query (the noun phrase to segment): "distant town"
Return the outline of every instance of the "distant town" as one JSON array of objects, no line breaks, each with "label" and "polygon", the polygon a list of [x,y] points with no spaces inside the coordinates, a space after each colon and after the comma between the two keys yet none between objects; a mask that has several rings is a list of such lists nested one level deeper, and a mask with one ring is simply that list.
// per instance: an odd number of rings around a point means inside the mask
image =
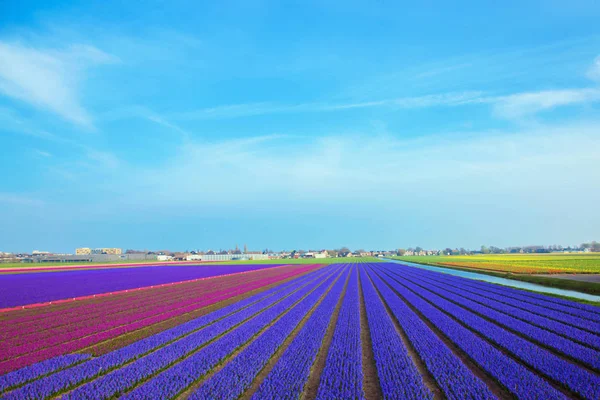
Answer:
[{"label": "distant town", "polygon": [[560,245],[540,246],[526,246],[501,248],[494,246],[483,246],[476,250],[461,248],[427,249],[419,247],[400,248],[393,250],[352,250],[346,247],[335,249],[276,251],[265,249],[261,251],[250,251],[245,244],[242,250],[236,245],[234,249],[176,251],[164,250],[153,251],[128,249],[124,251],[120,248],[94,248],[86,247],[76,248],[74,253],[55,253],[48,251],[34,250],[30,253],[22,253],[0,252],[0,262],[40,263],[47,262],[104,262],[127,261],[217,261],[252,260],[288,259],[311,258],[317,259],[330,258],[412,256],[470,255],[485,254],[522,254],[545,253],[579,253],[600,252],[600,242],[593,241],[576,246],[569,246],[565,247]]}]

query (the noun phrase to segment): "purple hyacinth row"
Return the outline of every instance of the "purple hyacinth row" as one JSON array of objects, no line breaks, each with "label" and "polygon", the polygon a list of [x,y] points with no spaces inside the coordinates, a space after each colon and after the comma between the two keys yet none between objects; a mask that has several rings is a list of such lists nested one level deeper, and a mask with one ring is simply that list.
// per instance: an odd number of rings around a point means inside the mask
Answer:
[{"label": "purple hyacinth row", "polygon": [[348,277],[348,271],[334,284],[330,291],[280,358],[253,396],[252,400],[295,400],[299,398],[309,378],[311,368],[315,361],[322,344],[336,306],[339,300]]},{"label": "purple hyacinth row", "polygon": [[507,302],[511,304],[519,304],[523,307],[533,307],[543,315],[548,311],[554,315],[563,315],[566,317],[570,317],[585,324],[593,323],[596,327],[597,332],[600,325],[600,312],[597,307],[589,305],[584,309],[580,308],[582,304],[552,297],[493,284],[486,282],[452,276],[448,280],[457,281],[468,290],[472,288],[498,295]]},{"label": "purple hyacinth row", "polygon": [[523,362],[582,396],[588,399],[600,399],[600,378],[596,375],[583,369],[516,335],[439,296],[431,291],[420,287],[407,280],[396,271],[394,277],[402,285],[419,296],[427,299],[430,303],[446,312],[462,323],[497,345],[501,346]]},{"label": "purple hyacinth row", "polygon": [[413,399],[433,399],[433,394],[424,383],[422,377],[402,341],[390,317],[365,271],[361,270],[360,275],[368,323],[371,335],[372,347],[380,385],[384,399],[396,399],[400,398]]},{"label": "purple hyacinth row", "polygon": [[[182,347],[201,335],[208,340],[239,323],[297,289],[302,285],[313,279],[320,277],[325,272],[317,271],[304,277],[286,284],[282,287],[275,287],[264,293],[257,294],[239,302],[180,325],[99,357],[77,366],[39,380],[10,393],[7,398],[21,399],[26,398],[42,398],[59,393],[96,376],[105,374],[127,362],[137,359],[142,355],[162,346],[185,335],[192,334],[165,347],[127,366],[127,370],[119,369],[107,375],[103,378],[96,380],[73,391],[71,395],[85,397],[95,393],[104,393],[100,390],[106,390],[106,396],[134,385],[124,378],[130,370],[143,367],[146,362],[150,361],[149,367],[155,370],[160,368],[161,362],[173,360],[161,360],[157,354],[164,354],[166,348]],[[229,316],[199,331],[199,329],[228,315]],[[110,388],[111,381],[119,381],[114,388]],[[195,349],[192,343],[191,350]]]},{"label": "purple hyacinth row", "polygon": [[571,314],[597,321],[600,321],[600,314],[597,306],[574,302],[569,300],[553,297],[538,293],[524,291],[509,287],[496,285],[486,282],[469,280],[469,283],[473,283],[500,294],[543,306],[565,312]]},{"label": "purple hyacinth row", "polygon": [[573,326],[581,330],[584,330],[591,333],[596,333],[600,331],[600,324],[571,314],[549,308],[543,305],[538,305],[519,299],[499,294],[492,290],[487,290],[477,289],[469,285],[464,285],[464,289],[483,296],[536,314],[558,322]]},{"label": "purple hyacinth row", "polygon": [[[376,274],[370,273],[371,278],[387,304],[406,334],[409,340],[445,395],[449,399],[494,399],[495,397],[486,385],[469,370],[431,330]],[[366,277],[363,281],[363,288],[369,287],[370,292],[375,290]],[[424,398],[424,396],[399,396],[395,395],[388,398],[411,397],[409,398]],[[378,295],[365,292],[365,298],[371,297],[375,298]],[[376,344],[374,339],[374,349],[382,344]],[[371,329],[375,333],[378,329]]]},{"label": "purple hyacinth row", "polygon": [[[414,272],[419,274],[423,271],[423,275],[430,276],[435,276],[439,279],[455,284],[463,290],[472,292],[521,309],[557,321],[594,333],[600,332],[600,324],[584,317],[576,315],[577,311],[575,308],[563,309],[559,310],[552,308],[554,302],[550,301],[541,301],[537,298],[532,298],[528,292],[514,293],[514,289],[459,277],[423,270],[416,268],[401,266],[405,270],[419,270]],[[596,313],[600,316],[600,309],[596,308]],[[544,296],[548,299],[554,299],[550,297]],[[578,303],[571,302],[573,305]]]},{"label": "purple hyacinth row", "polygon": [[561,335],[569,339],[573,340],[590,347],[600,350],[600,336],[558,321],[550,319],[512,305],[507,304],[495,299],[502,296],[490,296],[487,292],[476,290],[467,290],[463,284],[461,287],[460,282],[453,282],[445,280],[444,276],[427,274],[423,274],[419,275],[417,271],[413,272],[407,272],[407,273],[430,282],[438,287],[442,287],[451,292],[483,304],[493,309],[527,322],[531,324]]},{"label": "purple hyacinth row", "polygon": [[600,369],[600,352],[567,339],[556,334],[495,310],[491,308],[486,304],[485,300],[477,299],[481,304],[465,297],[446,290],[438,284],[434,284],[411,273],[403,272],[403,277],[413,283],[430,290],[434,290],[437,295],[455,303],[497,323],[517,333],[525,336],[545,346],[550,347],[572,358],[580,361],[595,369]]},{"label": "purple hyacinth row", "polygon": [[12,387],[23,384],[37,378],[65,368],[90,358],[90,356],[86,354],[71,354],[57,357],[40,362],[0,376],[0,393]]},{"label": "purple hyacinth row", "polygon": [[146,399],[171,398],[179,394],[225,359],[233,352],[252,338],[281,314],[321,284],[322,280],[312,282],[270,308],[265,310],[195,353],[123,396],[126,399]]},{"label": "purple hyacinth row", "polygon": [[362,361],[362,354],[358,276],[357,267],[353,265],[345,296],[340,311],[331,344],[329,349],[325,366],[322,372],[317,396],[317,400],[328,399],[364,399]]},{"label": "purple hyacinth row", "polygon": [[387,272],[384,268],[377,266],[376,270],[382,279],[387,283],[445,335],[490,375],[516,396],[523,399],[533,398],[546,399],[565,399],[564,395],[553,387],[547,382],[510,357],[501,352],[488,342],[464,327],[453,319],[382,272]]},{"label": "purple hyacinth row", "polygon": [[211,398],[225,400],[231,400],[236,399],[248,389],[258,374],[277,350],[316,303],[326,292],[336,279],[340,277],[339,273],[329,278],[320,286],[297,304],[231,360],[227,363],[223,369],[211,377],[190,396],[189,400],[201,400]]}]

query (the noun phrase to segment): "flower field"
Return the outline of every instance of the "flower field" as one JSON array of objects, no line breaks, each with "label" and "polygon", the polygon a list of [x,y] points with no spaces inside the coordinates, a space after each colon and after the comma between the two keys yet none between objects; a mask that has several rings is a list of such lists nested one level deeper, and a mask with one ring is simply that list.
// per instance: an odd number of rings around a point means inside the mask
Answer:
[{"label": "flower field", "polygon": [[413,256],[393,257],[401,261],[422,262],[442,266],[485,270],[495,272],[507,272],[515,274],[587,274],[600,273],[600,255],[596,253],[582,254],[498,254],[457,256]]},{"label": "flower field", "polygon": [[[211,276],[139,290],[123,291],[110,295],[0,312],[0,399],[105,399],[116,398],[139,399],[446,399],[492,399],[496,398],[543,399],[600,399],[600,311],[598,307],[393,263],[355,263],[347,264],[279,266],[254,266],[238,271],[220,269]],[[94,279],[102,277],[89,271],[77,271]],[[10,291],[23,305],[24,297]],[[12,305],[11,299],[2,294],[2,300]],[[69,284],[59,286],[69,293]]]},{"label": "flower field", "polygon": [[37,273],[5,274],[0,274],[0,308],[4,308],[58,300],[157,285],[249,271],[279,266],[275,264],[264,265],[260,263],[251,265],[224,265],[217,268],[209,266],[154,266],[123,268],[108,267],[83,270],[51,272],[57,268],[47,268]]}]

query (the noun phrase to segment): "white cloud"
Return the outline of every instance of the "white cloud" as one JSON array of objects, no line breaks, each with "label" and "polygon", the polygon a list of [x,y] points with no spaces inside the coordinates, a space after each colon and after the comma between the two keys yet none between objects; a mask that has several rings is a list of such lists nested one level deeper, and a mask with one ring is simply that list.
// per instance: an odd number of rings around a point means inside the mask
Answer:
[{"label": "white cloud", "polygon": [[592,65],[588,70],[587,75],[592,80],[600,82],[600,56],[598,56],[594,61]]},{"label": "white cloud", "polygon": [[424,198],[428,201],[445,203],[455,201],[494,203],[494,196],[511,196],[515,199],[546,198],[548,205],[567,207],[574,201],[557,194],[554,188],[576,186],[584,191],[587,201],[600,200],[600,191],[588,184],[600,179],[600,171],[595,167],[600,164],[600,123],[542,127],[536,130],[505,133],[483,132],[479,135],[453,135],[405,140],[385,135],[327,136],[299,141],[278,135],[210,143],[190,142],[179,148],[168,161],[125,177],[127,192],[118,203],[173,210],[181,206],[197,210],[236,206],[282,207],[300,202],[365,205],[382,204],[391,209],[399,207],[396,203],[414,203]]},{"label": "white cloud", "polygon": [[442,106],[449,107],[482,102],[482,93],[474,91],[446,93],[411,97],[405,97],[390,99],[359,102],[349,102],[331,103],[319,102],[292,104],[290,105],[267,102],[226,105],[201,109],[193,111],[174,114],[173,117],[180,119],[194,120],[199,119],[221,119],[242,117],[258,115],[265,115],[283,113],[301,113],[328,112],[379,107],[387,107],[397,109],[409,109]]},{"label": "white cloud", "polygon": [[72,122],[81,126],[92,127],[92,119],[87,110],[81,105],[79,97],[79,87],[86,69],[94,65],[117,62],[115,58],[94,47],[78,45],[62,50],[41,49],[30,47],[20,43],[12,43],[0,41],[0,93],[21,100],[37,107],[49,110]]},{"label": "white cloud", "polygon": [[46,158],[48,158],[52,157],[52,154],[46,151],[38,149],[35,149],[33,150],[36,155]]},{"label": "white cloud", "polygon": [[505,118],[513,119],[522,117],[558,107],[600,101],[600,89],[588,88],[580,89],[550,90],[545,91],[525,93],[521,93],[500,97],[494,97],[483,100],[494,104],[493,108],[495,115]]},{"label": "white cloud", "polygon": [[574,89],[550,90],[535,92],[525,92],[502,96],[488,95],[479,91],[469,91],[445,93],[360,102],[323,103],[319,102],[288,105],[268,102],[228,105],[206,108],[188,112],[173,114],[172,118],[186,120],[224,119],[262,115],[285,113],[305,113],[336,112],[345,110],[375,108],[403,109],[408,110],[412,109],[438,107],[455,107],[468,105],[487,104],[491,105],[495,116],[508,119],[516,119],[559,107],[600,101],[600,89],[592,88],[578,88]]}]

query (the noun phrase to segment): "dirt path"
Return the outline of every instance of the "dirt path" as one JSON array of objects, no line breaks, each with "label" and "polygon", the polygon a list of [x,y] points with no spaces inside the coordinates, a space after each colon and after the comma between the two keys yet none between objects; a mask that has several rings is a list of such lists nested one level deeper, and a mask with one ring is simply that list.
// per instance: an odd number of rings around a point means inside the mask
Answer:
[{"label": "dirt path", "polygon": [[361,332],[362,354],[362,362],[364,378],[363,386],[366,398],[369,399],[379,399],[383,398],[382,391],[380,385],[375,359],[372,347],[372,342],[365,305],[362,283],[363,284],[359,273],[359,290],[360,312]]}]

